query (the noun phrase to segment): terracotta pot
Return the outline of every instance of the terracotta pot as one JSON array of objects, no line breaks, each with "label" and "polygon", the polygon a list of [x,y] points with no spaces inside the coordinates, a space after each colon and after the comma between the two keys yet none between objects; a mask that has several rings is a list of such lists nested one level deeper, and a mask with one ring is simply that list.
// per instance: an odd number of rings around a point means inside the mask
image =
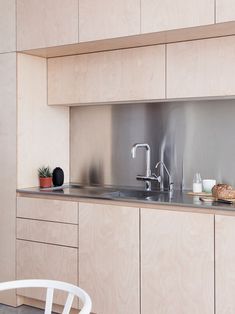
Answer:
[{"label": "terracotta pot", "polygon": [[52,177],[39,177],[39,181],[41,189],[42,188],[50,188],[52,185]]}]

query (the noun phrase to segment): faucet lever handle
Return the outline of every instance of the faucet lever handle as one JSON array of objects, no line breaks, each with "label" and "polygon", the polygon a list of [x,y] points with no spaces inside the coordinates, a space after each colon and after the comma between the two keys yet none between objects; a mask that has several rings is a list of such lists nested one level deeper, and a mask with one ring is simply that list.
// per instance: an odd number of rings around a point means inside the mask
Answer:
[{"label": "faucet lever handle", "polygon": [[157,180],[160,184],[161,180],[161,176],[160,175],[158,176],[154,173],[152,173],[152,178],[153,176],[156,180],[157,178]]}]

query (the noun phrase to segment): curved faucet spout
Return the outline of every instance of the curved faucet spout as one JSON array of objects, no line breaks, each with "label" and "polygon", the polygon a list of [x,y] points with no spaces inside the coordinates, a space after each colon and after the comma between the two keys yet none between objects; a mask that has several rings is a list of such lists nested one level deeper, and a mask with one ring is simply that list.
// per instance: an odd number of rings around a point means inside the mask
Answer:
[{"label": "curved faucet spout", "polygon": [[137,143],[135,144],[134,144],[131,150],[132,159],[133,158],[137,157],[136,156],[136,152],[137,148],[145,148],[146,150],[146,177],[150,177],[151,176],[150,159],[150,146],[146,143]]}]

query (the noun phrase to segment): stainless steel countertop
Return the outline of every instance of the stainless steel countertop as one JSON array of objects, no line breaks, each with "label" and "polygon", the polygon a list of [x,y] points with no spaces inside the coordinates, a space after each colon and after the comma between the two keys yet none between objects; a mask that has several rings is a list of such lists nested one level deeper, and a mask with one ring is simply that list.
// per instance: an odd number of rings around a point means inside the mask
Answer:
[{"label": "stainless steel countertop", "polygon": [[99,199],[117,201],[134,202],[147,204],[175,206],[194,207],[204,209],[224,210],[229,211],[235,211],[235,204],[226,204],[215,202],[208,203],[200,201],[199,196],[194,196],[188,195],[187,191],[180,191],[176,190],[171,193],[167,191],[162,192],[158,191],[145,191],[135,187],[131,188],[116,186],[83,186],[78,184],[70,183],[71,184],[66,184],[61,187],[42,189],[37,187],[17,189],[17,192],[29,194],[57,196],[76,198],[93,199]]}]

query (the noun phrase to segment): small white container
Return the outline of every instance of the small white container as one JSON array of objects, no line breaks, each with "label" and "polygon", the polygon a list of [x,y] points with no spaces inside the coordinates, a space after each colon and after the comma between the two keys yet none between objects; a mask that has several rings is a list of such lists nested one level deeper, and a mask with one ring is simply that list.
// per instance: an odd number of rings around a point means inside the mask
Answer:
[{"label": "small white container", "polygon": [[211,193],[212,192],[212,188],[213,188],[215,184],[216,186],[216,180],[212,179],[207,179],[203,180],[203,191],[207,193]]},{"label": "small white container", "polygon": [[202,191],[202,182],[200,173],[196,173],[193,180],[193,193],[201,193]]}]

